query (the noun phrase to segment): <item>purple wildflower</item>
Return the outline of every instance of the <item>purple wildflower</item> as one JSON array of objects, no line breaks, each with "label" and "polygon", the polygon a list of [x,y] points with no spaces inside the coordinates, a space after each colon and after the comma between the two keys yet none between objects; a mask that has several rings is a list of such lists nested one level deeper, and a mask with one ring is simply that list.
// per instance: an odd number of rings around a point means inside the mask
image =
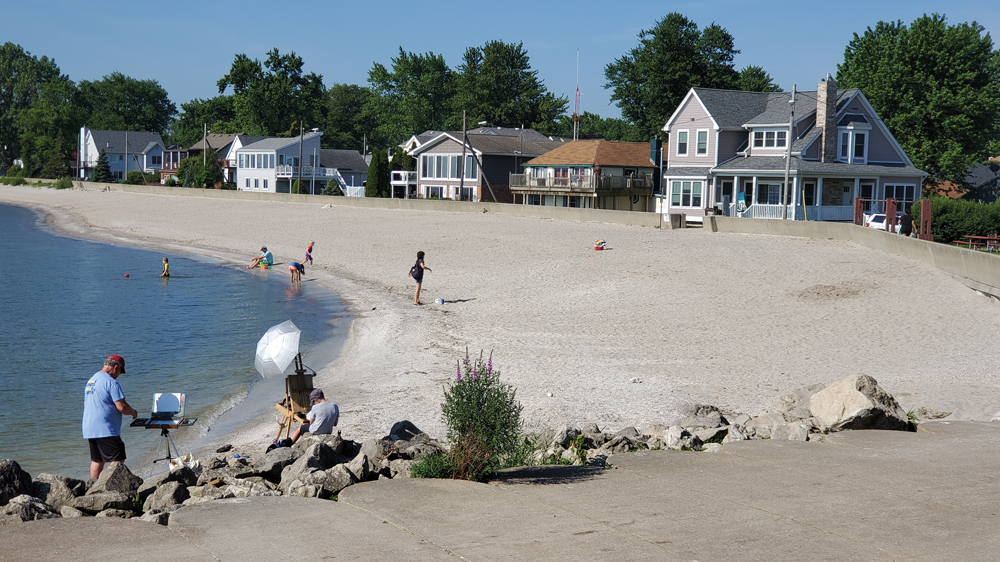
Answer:
[{"label": "purple wildflower", "polygon": [[472,376],[473,380],[477,380],[478,378],[478,373],[477,368],[474,368],[473,371]]},{"label": "purple wildflower", "polygon": [[489,356],[487,368],[487,372],[490,373],[492,372],[492,351],[490,356]]},{"label": "purple wildflower", "polygon": [[456,372],[457,378],[457,382],[461,382],[461,366],[460,366],[457,361],[457,368]]}]

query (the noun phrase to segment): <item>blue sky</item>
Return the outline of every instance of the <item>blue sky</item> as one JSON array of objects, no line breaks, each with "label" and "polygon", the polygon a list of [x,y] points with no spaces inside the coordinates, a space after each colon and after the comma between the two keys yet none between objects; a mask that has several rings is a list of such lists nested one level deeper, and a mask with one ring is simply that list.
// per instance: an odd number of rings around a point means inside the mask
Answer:
[{"label": "blue sky", "polygon": [[215,2],[176,0],[165,2],[51,0],[47,2],[6,2],[0,41],[17,43],[36,56],[49,55],[72,80],[96,79],[115,71],[137,78],[158,80],[179,108],[181,103],[196,97],[207,98],[217,94],[216,81],[227,72],[237,52],[261,60],[272,47],[302,55],[306,70],[322,74],[327,86],[337,82],[363,84],[374,61],[388,66],[400,46],[406,51],[439,53],[454,69],[466,48],[494,40],[523,43],[547,88],[572,100],[576,85],[576,53],[579,48],[582,109],[614,118],[621,115],[604,86],[604,67],[637,45],[637,33],[672,11],[680,12],[702,27],[714,22],[728,29],[742,53],[735,60],[737,68],[752,64],[763,66],[783,88],[813,89],[827,71],[833,75],[854,32],[860,33],[880,20],[910,22],[925,13],[945,13],[950,24],[977,20],[998,43],[1000,12],[993,1],[969,0],[958,2],[843,0],[834,3],[809,1],[733,1],[663,2],[635,0],[626,2],[530,2],[518,0],[498,2],[325,2],[314,0]]}]

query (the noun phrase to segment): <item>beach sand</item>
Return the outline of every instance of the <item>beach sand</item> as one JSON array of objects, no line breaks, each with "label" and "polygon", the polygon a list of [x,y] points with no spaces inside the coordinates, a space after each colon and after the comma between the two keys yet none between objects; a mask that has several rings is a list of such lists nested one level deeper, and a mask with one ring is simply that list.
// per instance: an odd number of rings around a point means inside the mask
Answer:
[{"label": "beach sand", "polygon": [[[443,392],[465,351],[491,353],[503,380],[516,387],[528,429],[592,421],[609,430],[675,421],[684,403],[711,403],[729,412],[760,414],[783,393],[814,383],[830,383],[856,372],[871,375],[907,409],[925,406],[953,413],[953,419],[990,420],[1000,408],[999,357],[989,338],[998,331],[1000,305],[933,267],[841,241],[754,235],[713,234],[696,228],[677,231],[638,227],[469,213],[368,209],[312,203],[293,203],[3,186],[0,201],[46,210],[53,225],[69,235],[207,256],[233,263],[246,263],[266,244],[279,262],[300,261],[309,240],[315,240],[314,267],[307,266],[304,282],[321,284],[340,294],[353,313],[348,337],[337,359],[321,371],[315,382],[341,407],[340,429],[345,437],[357,440],[384,436],[395,421],[407,419],[434,437],[445,437],[440,411]],[[230,435],[212,436],[216,443],[256,446],[273,440],[275,417],[267,413]],[[427,252],[422,307],[412,305],[414,283],[406,276],[418,250]],[[593,251],[596,239],[607,239],[608,250]],[[281,265],[274,273],[288,275]]]}]

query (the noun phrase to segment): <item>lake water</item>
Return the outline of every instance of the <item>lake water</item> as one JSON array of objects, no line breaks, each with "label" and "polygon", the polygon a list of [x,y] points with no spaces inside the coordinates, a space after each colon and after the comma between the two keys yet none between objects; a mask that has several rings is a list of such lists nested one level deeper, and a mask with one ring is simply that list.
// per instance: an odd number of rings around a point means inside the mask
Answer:
[{"label": "lake water", "polygon": [[[273,396],[243,401],[263,387],[273,387],[274,398],[284,390],[278,379],[261,380],[253,367],[256,343],[268,327],[290,319],[302,330],[300,348],[307,364],[315,369],[334,357],[308,353],[322,341],[334,338],[325,348],[339,349],[347,324],[347,314],[337,295],[305,279],[297,289],[291,289],[287,269],[253,270],[192,257],[55,236],[32,210],[0,204],[0,233],[4,256],[0,263],[0,292],[3,320],[0,324],[0,458],[13,458],[34,477],[39,471],[86,478],[89,468],[89,449],[80,431],[84,384],[111,353],[125,357],[127,373],[118,379],[130,404],[148,416],[154,392],[185,392],[187,415],[200,418],[195,426],[171,432],[182,452],[211,431],[218,437],[219,427],[230,428],[261,412],[264,401],[273,409]],[[132,418],[124,415],[122,433],[131,467],[136,470],[150,462],[159,440],[159,431],[127,427]],[[161,279],[162,257],[169,257],[171,278]]]}]

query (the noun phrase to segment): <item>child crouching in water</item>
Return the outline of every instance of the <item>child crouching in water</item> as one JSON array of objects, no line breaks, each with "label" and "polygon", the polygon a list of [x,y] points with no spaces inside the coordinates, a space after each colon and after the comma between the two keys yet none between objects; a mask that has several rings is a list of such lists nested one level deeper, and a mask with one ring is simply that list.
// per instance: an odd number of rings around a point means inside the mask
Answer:
[{"label": "child crouching in water", "polygon": [[164,256],[163,261],[163,270],[160,276],[158,277],[169,277],[169,269],[168,258]]}]

